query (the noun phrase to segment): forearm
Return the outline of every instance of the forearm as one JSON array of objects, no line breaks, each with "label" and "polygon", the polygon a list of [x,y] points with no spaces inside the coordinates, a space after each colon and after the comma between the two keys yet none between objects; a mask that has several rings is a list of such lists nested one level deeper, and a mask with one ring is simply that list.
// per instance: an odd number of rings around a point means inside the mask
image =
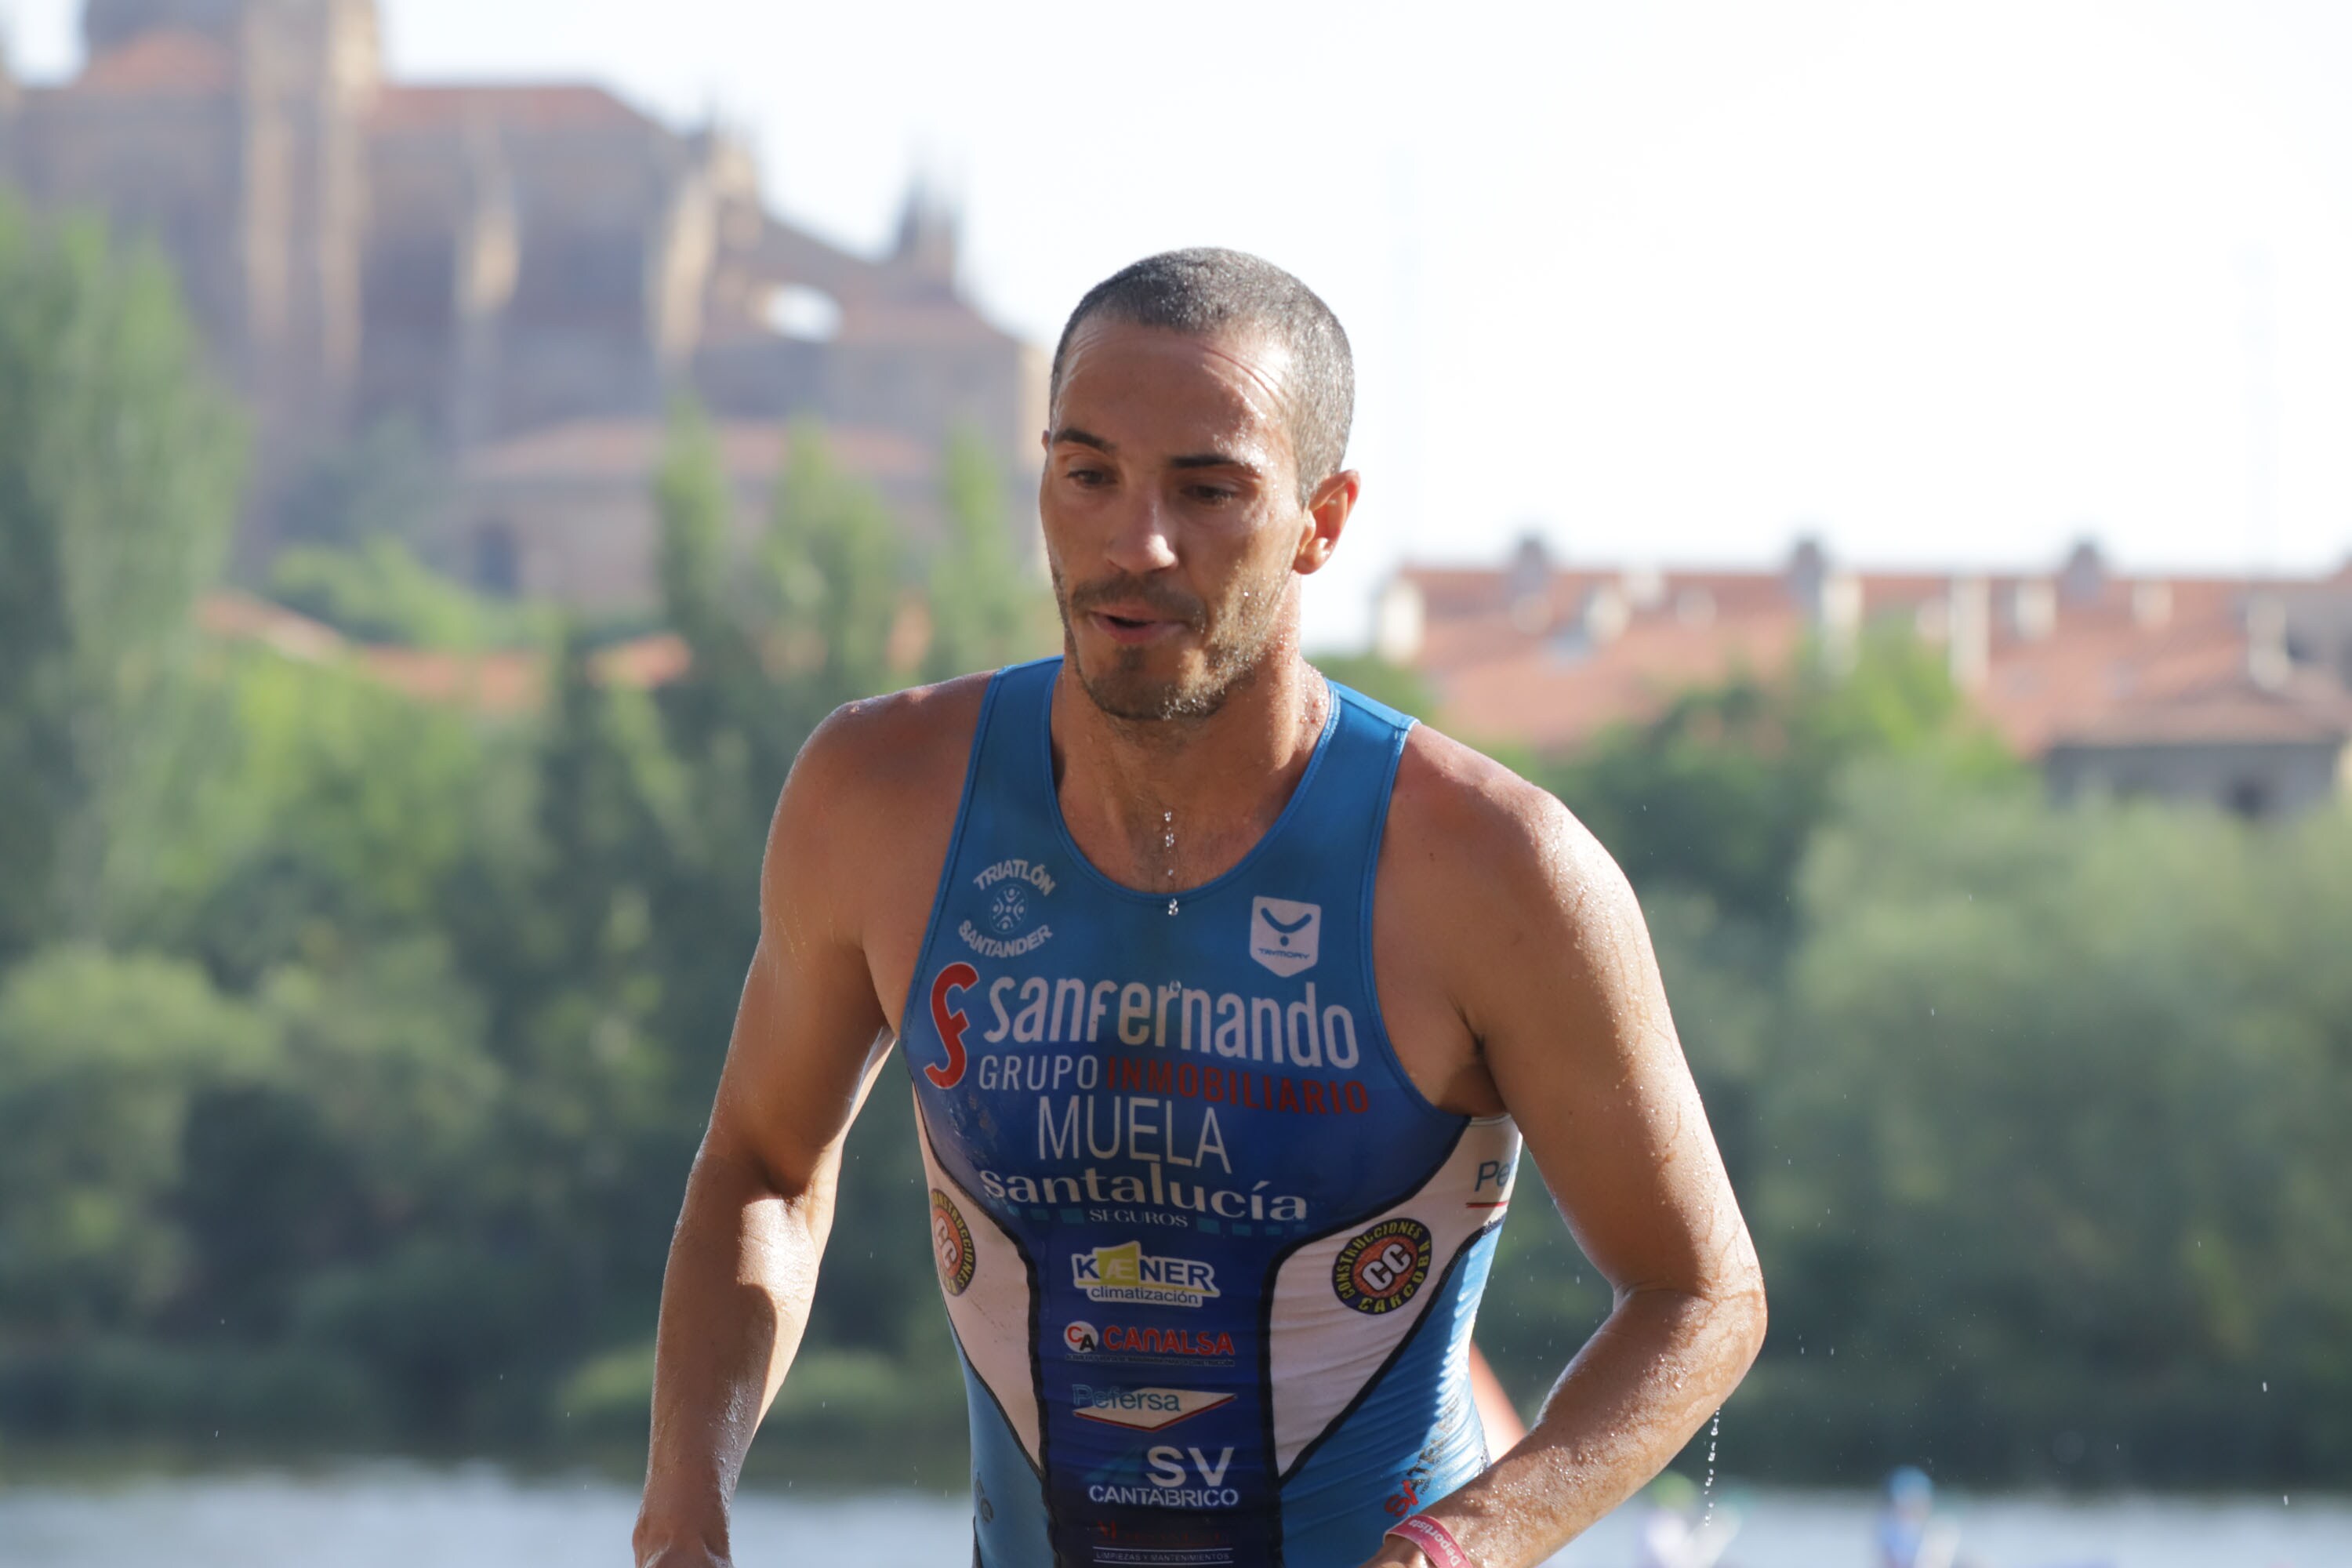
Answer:
[{"label": "forearm", "polygon": [[[1676,1291],[1634,1291],[1625,1298],[1569,1366],[1527,1438],[1485,1473],[1425,1511],[1447,1528],[1480,1568],[1520,1568],[1539,1562],[1612,1510],[1659,1471],[1704,1424],[1742,1378],[1760,1342],[1764,1316],[1760,1287],[1747,1286],[1712,1297]],[[1422,1567],[1413,1550],[1391,1540],[1375,1561],[1382,1568]]]},{"label": "forearm", "polygon": [[788,1195],[750,1171],[706,1156],[697,1162],[670,1251],[660,1308],[646,1489],[634,1542],[640,1568],[690,1568],[728,1558],[730,1502],[749,1446],[795,1353],[805,1323],[832,1207],[831,1183],[822,1178]]}]

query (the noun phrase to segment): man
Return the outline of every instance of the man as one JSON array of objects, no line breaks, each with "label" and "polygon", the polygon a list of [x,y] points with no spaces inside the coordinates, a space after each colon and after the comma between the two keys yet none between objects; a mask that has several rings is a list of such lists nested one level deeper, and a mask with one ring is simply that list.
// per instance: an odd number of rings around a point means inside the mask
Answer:
[{"label": "man", "polygon": [[[897,1038],[914,1082],[940,1280],[965,1368],[975,1472],[975,1561],[986,1568],[1129,1564],[1151,1568],[1510,1568],[1539,1561],[1653,1476],[1733,1388],[1759,1346],[1765,1318],[1757,1261],[1677,1046],[1639,909],[1614,864],[1554,800],[1476,753],[1323,680],[1299,656],[1299,583],[1331,559],[1360,489],[1342,463],[1353,398],[1348,342],[1325,304],[1288,274],[1246,255],[1200,249],[1150,258],[1099,285],[1076,309],[1055,355],[1040,510],[1066,640],[1064,658],[845,708],[809,741],[781,798],[763,873],[763,927],[707,1138],[690,1177],[665,1286],[640,1563],[667,1568],[727,1561],[729,1499],[745,1450],[793,1354],[814,1292],[845,1131]],[[1468,1339],[1522,1139],[1617,1302],[1522,1441],[1490,1465],[1468,1393]]]}]

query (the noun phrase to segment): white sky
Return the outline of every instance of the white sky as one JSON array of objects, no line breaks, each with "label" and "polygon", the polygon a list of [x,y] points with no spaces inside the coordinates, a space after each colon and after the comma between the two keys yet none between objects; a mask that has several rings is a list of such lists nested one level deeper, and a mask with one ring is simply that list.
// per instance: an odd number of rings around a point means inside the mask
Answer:
[{"label": "white sky", "polygon": [[[1567,556],[1674,563],[1774,561],[1803,527],[1851,559],[1895,564],[2050,562],[2086,531],[2128,566],[2333,565],[2352,546],[2352,8],[2337,0],[1734,0],[1496,6],[1199,0],[1181,9],[1065,1],[793,5],[719,0],[387,0],[393,68],[412,78],[592,77],[680,121],[717,110],[761,147],[775,203],[796,221],[862,250],[883,244],[912,173],[926,169],[961,195],[968,286],[1001,321],[1045,342],[1084,287],[1134,257],[1174,244],[1234,244],[1289,266],[1332,301],[1357,342],[1360,395],[1353,459],[1368,481],[1357,530],[1309,606],[1317,641],[1360,637],[1369,592],[1397,558],[1491,559],[1532,528]],[[26,76],[70,70],[77,0],[1,0]]]}]

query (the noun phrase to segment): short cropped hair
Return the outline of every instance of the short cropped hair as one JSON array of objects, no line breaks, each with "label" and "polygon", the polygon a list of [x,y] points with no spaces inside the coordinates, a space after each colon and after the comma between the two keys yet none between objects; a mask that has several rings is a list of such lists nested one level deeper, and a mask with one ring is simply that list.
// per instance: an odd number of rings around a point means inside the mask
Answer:
[{"label": "short cropped hair", "polygon": [[1057,343],[1051,367],[1049,397],[1057,399],[1071,342],[1081,323],[1097,316],[1202,338],[1237,329],[1262,332],[1286,350],[1290,363],[1291,438],[1297,465],[1301,505],[1309,500],[1315,488],[1342,467],[1351,425],[1354,390],[1351,349],[1340,322],[1324,301],[1292,274],[1257,257],[1227,248],[1200,247],[1164,252],[1133,263],[1090,289],[1073,310]]}]

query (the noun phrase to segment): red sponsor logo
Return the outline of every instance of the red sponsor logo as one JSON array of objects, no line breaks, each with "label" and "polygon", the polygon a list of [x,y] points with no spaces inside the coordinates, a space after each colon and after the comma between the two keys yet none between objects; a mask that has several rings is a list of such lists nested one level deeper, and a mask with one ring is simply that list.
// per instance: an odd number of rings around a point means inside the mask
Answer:
[{"label": "red sponsor logo", "polygon": [[965,1076],[969,1058],[962,1038],[970,1021],[963,1010],[950,1005],[950,993],[977,985],[980,974],[971,963],[959,961],[944,967],[934,980],[929,997],[932,1020],[946,1052],[946,1065],[927,1065],[922,1072],[934,1086],[943,1089],[955,1087]]}]

